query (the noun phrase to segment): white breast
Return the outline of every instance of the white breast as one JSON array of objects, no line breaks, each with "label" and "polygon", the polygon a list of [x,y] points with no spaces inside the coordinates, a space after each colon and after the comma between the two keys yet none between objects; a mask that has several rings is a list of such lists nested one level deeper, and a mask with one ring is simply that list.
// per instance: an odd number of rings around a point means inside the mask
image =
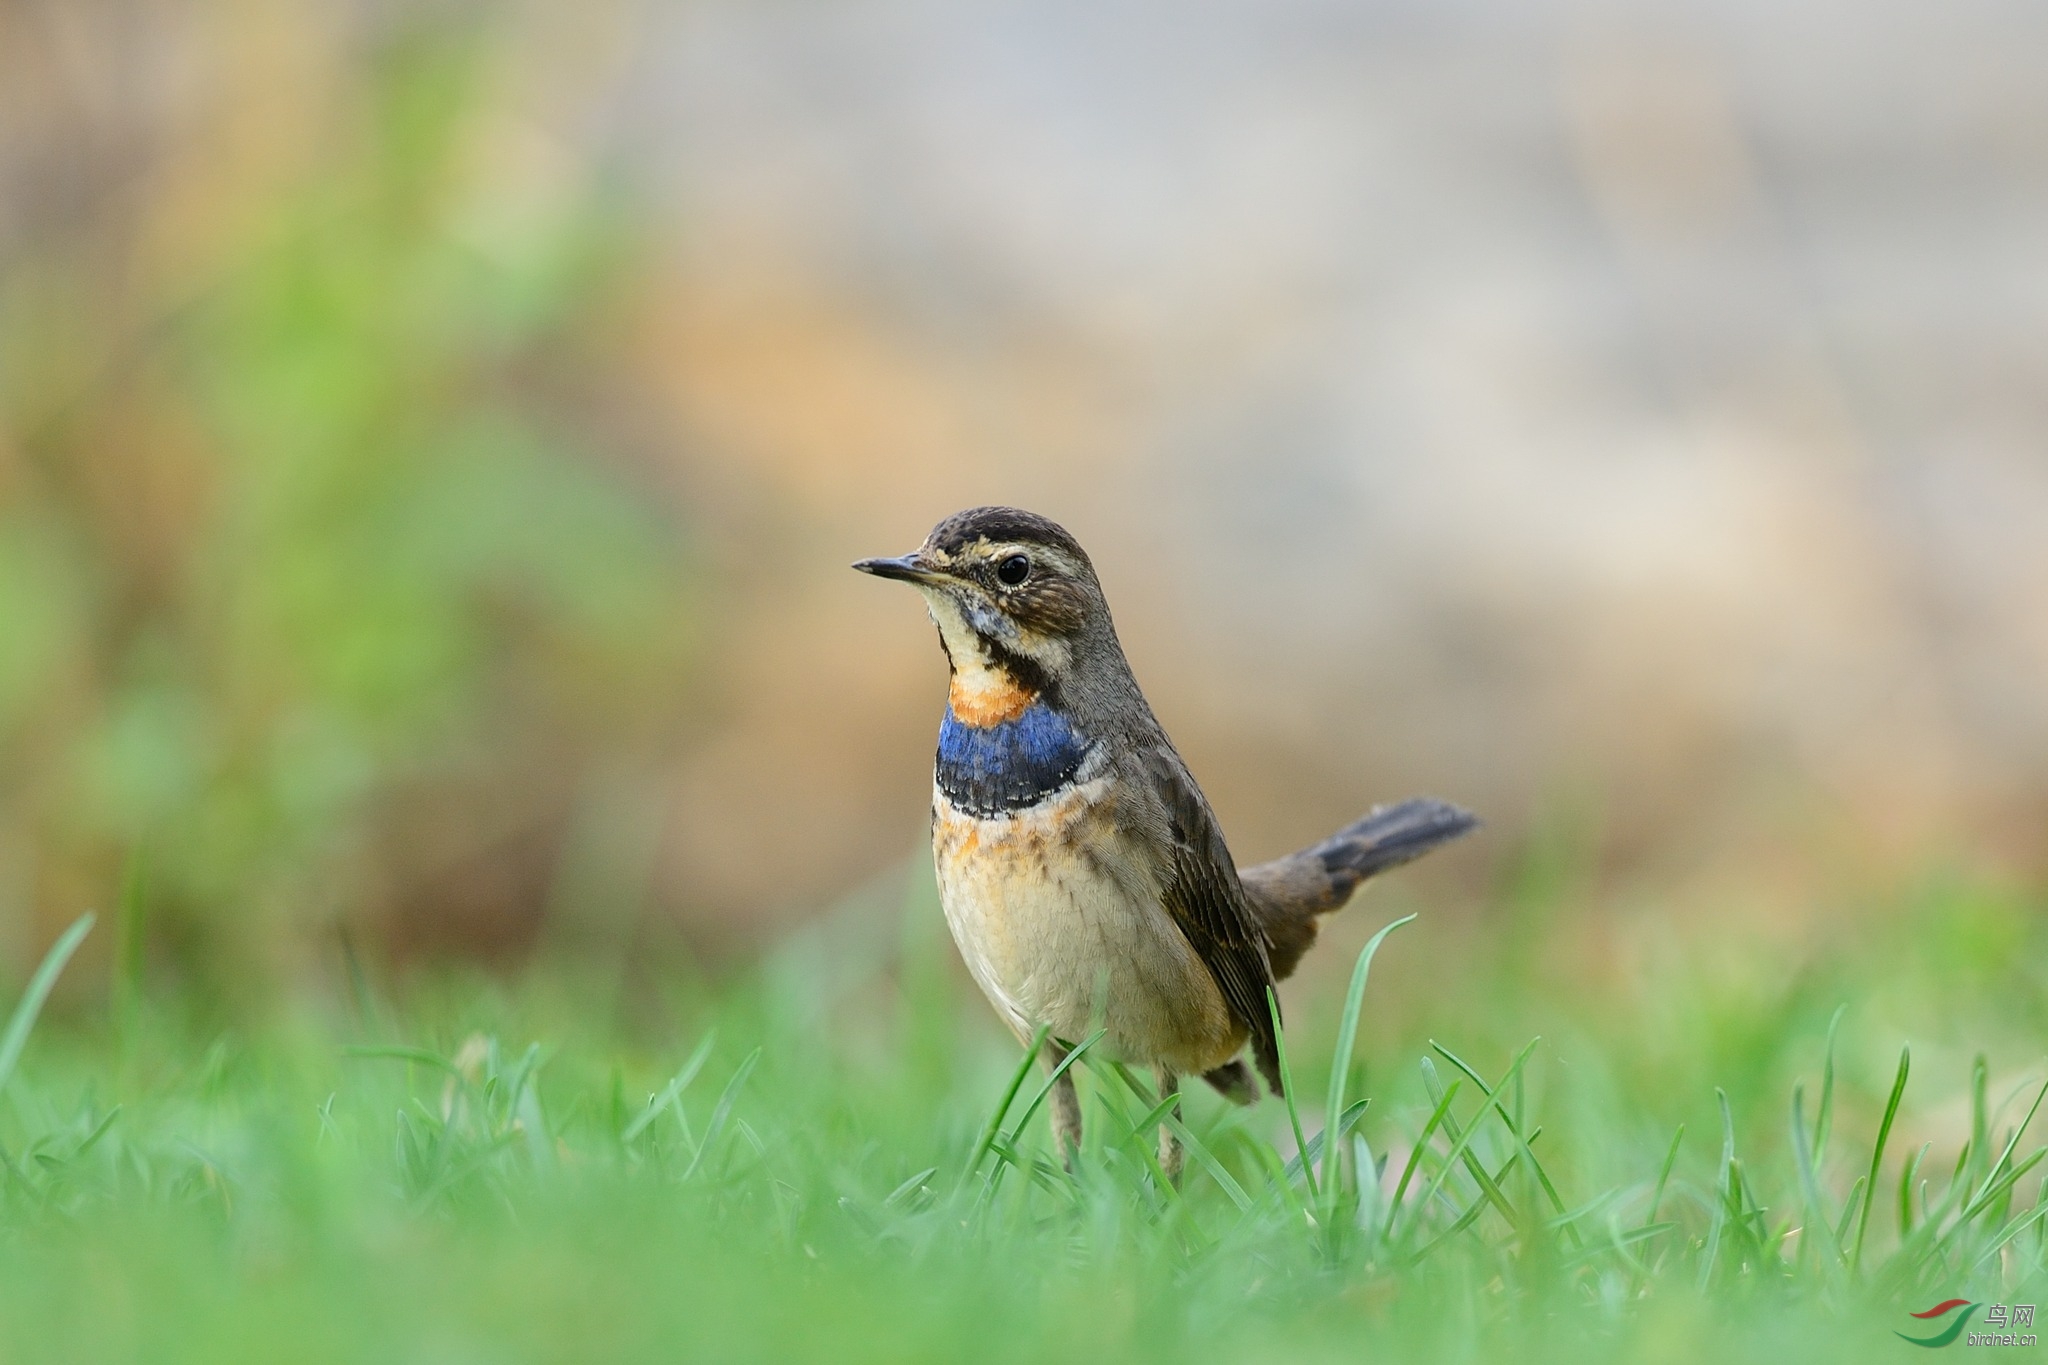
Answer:
[{"label": "white breast", "polygon": [[1025,1039],[1042,1023],[1070,1042],[1106,1025],[1105,1052],[1122,1060],[1192,1073],[1222,1064],[1242,1046],[1245,1033],[1233,1023],[1210,973],[1160,904],[1158,879],[1111,819],[1107,777],[1096,777],[1015,814],[986,818],[960,812],[934,790],[934,848],[941,898],[950,929],[977,983],[1012,1030]]}]

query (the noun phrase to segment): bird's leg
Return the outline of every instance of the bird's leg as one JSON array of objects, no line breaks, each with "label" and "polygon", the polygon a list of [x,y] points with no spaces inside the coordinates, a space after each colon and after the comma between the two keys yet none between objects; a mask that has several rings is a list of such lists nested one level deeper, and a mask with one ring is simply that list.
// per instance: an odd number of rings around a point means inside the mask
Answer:
[{"label": "bird's leg", "polygon": [[[1051,1120],[1056,1146],[1064,1166],[1071,1172],[1080,1151],[1082,1136],[1082,1119],[1078,1096],[1070,1069],[1058,1076],[1051,1093]],[[1056,1041],[1047,1039],[1047,1056],[1049,1065],[1056,1068],[1068,1055],[1069,1049]]]},{"label": "bird's leg", "polygon": [[[1169,1181],[1177,1187],[1180,1182],[1184,1158],[1182,1145],[1172,1127],[1162,1124],[1159,1134],[1158,1162]],[[1178,1092],[1179,1078],[1170,1070],[1160,1066],[1156,1071],[1158,1092],[1162,1100]],[[1181,1118],[1181,1105],[1176,1101],[1170,1113],[1176,1122]]]}]

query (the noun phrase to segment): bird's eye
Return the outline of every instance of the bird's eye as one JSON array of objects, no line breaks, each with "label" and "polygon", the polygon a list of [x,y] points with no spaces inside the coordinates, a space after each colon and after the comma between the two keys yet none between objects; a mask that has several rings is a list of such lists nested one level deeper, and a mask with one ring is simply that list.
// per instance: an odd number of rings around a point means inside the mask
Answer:
[{"label": "bird's eye", "polygon": [[1028,558],[1020,553],[1006,558],[996,567],[996,578],[1006,586],[1015,587],[1024,583],[1029,575],[1031,566]]}]

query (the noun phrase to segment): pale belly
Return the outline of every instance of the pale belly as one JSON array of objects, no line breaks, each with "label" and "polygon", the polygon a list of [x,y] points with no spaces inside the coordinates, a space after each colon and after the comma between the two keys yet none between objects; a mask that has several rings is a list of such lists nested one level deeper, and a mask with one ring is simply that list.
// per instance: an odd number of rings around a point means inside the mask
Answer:
[{"label": "pale belly", "polygon": [[1109,820],[1102,798],[1106,778],[1077,785],[1015,814],[982,818],[960,812],[935,790],[934,844],[939,890],[950,929],[972,974],[1005,1022],[1025,1040],[1043,1023],[1058,1037],[1075,1043],[1099,1026],[1108,1030],[1099,1050],[1116,1059],[1191,1074],[1220,1066],[1241,1050],[1247,1035],[1231,1018],[1211,973],[1159,903],[1158,887]]}]

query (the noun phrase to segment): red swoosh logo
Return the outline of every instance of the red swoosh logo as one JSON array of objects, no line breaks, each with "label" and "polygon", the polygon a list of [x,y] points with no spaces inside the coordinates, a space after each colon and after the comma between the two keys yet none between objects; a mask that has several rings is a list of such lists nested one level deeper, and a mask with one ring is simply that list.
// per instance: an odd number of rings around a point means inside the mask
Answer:
[{"label": "red swoosh logo", "polygon": [[1946,1301],[1926,1311],[1910,1314],[1917,1319],[1930,1319],[1942,1316],[1956,1308],[1967,1305],[1970,1301],[1958,1298]]}]

